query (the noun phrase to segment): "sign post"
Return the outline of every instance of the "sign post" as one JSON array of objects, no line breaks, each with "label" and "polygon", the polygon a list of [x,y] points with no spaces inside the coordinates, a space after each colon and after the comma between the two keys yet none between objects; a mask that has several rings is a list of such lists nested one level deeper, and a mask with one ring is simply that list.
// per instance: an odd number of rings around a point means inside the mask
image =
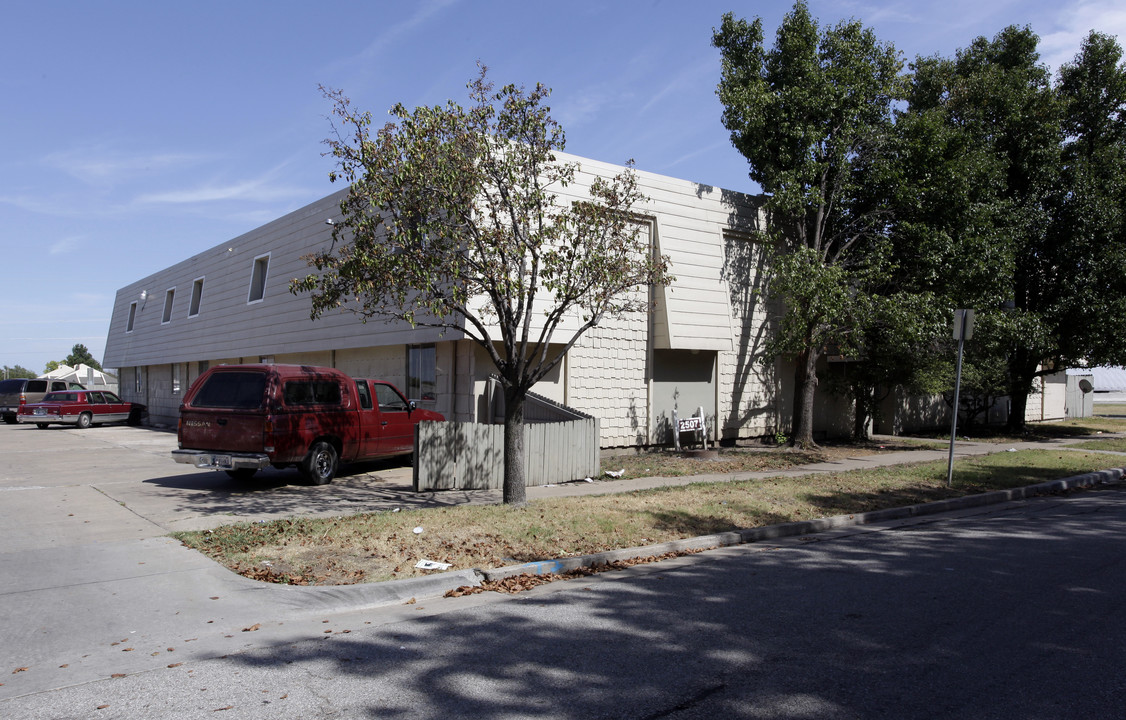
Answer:
[{"label": "sign post", "polygon": [[972,337],[973,329],[974,311],[970,309],[960,309],[955,311],[953,336],[958,342],[955,391],[953,405],[951,436],[949,450],[947,484],[948,488],[952,486],[952,479],[954,452],[959,405],[960,385],[962,366],[964,342]]},{"label": "sign post", "polygon": [[674,445],[677,451],[681,451],[680,434],[684,432],[689,432],[693,433],[693,439],[698,442],[702,441],[704,449],[707,450],[706,422],[706,418],[702,406],[697,410],[697,415],[682,419],[679,418],[676,409],[672,410]]}]

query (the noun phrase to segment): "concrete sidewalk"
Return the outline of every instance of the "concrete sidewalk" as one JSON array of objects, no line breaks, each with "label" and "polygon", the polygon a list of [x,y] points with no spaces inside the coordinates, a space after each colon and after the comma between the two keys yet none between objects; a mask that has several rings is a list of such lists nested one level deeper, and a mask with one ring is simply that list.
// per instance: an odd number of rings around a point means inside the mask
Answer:
[{"label": "concrete sidewalk", "polygon": [[[238,512],[209,515],[198,506],[179,507],[189,522],[151,506],[152,480],[128,481],[131,472],[153,474],[143,455],[165,464],[167,438],[123,435],[124,456],[101,447],[111,435],[77,434],[85,459],[102,453],[127,459],[112,471],[87,461],[54,487],[25,482],[8,470],[19,451],[6,454],[0,477],[6,484],[0,511],[0,569],[8,582],[1,592],[6,617],[0,627],[0,699],[237,652],[253,647],[313,637],[325,632],[332,615],[365,608],[385,607],[388,618],[404,611],[406,601],[438,597],[454,587],[478,584],[481,578],[470,570],[399,581],[335,587],[296,587],[262,584],[242,577],[164,536],[171,529],[186,528],[206,516],[217,525],[243,519]],[[598,481],[529,488],[528,499],[614,493],[665,486],[840,471],[946,459],[946,451],[921,450],[861,456],[780,471]],[[299,500],[326,499],[337,513],[499,501],[500,491],[413,494],[410,488],[410,468],[393,468],[382,472],[377,495],[349,505],[349,478],[326,494],[292,488]],[[205,498],[219,474],[204,471],[205,476],[158,478],[155,487],[185,493],[202,485]],[[740,534],[680,541],[679,547],[704,547],[748,541]],[[957,458],[998,452],[997,444],[958,443]],[[545,563],[496,570],[493,575],[566,570],[559,564]],[[569,564],[655,554],[654,547],[627,549],[612,556],[570,560]],[[1075,481],[1085,485],[1119,478],[1121,471]],[[280,508],[258,504],[258,520],[278,514]],[[793,524],[792,533],[817,532],[818,526]],[[1018,443],[1012,449],[1043,448],[1046,443]],[[868,518],[852,516],[847,523],[863,523]],[[1065,449],[1069,440],[1050,444]],[[27,527],[30,516],[40,525]],[[88,474],[87,483],[75,482]]]}]

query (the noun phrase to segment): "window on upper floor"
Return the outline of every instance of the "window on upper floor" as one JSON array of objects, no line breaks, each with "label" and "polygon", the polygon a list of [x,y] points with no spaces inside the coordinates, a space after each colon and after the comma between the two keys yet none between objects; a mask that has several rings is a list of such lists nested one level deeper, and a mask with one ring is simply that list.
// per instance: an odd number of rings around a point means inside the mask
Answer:
[{"label": "window on upper floor", "polygon": [[267,279],[270,256],[268,254],[254,258],[250,288],[248,298],[248,303],[258,302],[263,299]]},{"label": "window on upper floor", "polygon": [[188,317],[193,317],[199,314],[204,282],[204,278],[200,277],[193,281],[192,291],[189,308]]},{"label": "window on upper floor", "polygon": [[126,332],[128,333],[133,332],[134,328],[137,310],[137,302],[135,301],[130,304]]},{"label": "window on upper floor", "polygon": [[175,294],[175,288],[169,288],[166,292],[161,324],[168,324],[171,320]]}]

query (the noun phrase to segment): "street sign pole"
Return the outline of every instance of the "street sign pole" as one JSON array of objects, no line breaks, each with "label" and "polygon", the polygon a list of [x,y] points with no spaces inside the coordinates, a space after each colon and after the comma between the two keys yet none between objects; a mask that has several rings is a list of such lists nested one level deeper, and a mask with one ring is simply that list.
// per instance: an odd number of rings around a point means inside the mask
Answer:
[{"label": "street sign pole", "polygon": [[947,487],[952,487],[953,464],[959,404],[960,386],[964,345],[965,340],[972,336],[973,318],[973,310],[956,310],[954,320],[954,336],[958,341],[958,348],[956,370],[956,379],[952,418],[952,428],[949,449]]}]

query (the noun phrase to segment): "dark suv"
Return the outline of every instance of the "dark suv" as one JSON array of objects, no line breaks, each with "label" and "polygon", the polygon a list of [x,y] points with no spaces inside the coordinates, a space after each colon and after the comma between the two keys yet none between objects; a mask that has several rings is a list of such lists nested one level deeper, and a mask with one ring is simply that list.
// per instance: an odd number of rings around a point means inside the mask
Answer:
[{"label": "dark suv", "polygon": [[22,404],[39,402],[48,392],[72,390],[85,390],[84,386],[78,383],[48,378],[33,379],[19,378],[0,380],[0,415],[5,423],[12,424],[17,423],[17,413]]}]

